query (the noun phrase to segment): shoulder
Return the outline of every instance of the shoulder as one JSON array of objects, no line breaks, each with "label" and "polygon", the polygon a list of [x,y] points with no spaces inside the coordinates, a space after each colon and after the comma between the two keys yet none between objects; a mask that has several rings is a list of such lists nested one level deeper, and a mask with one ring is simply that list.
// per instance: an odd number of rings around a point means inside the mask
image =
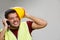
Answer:
[{"label": "shoulder", "polygon": [[33,21],[26,21],[27,24],[29,29],[30,35],[32,31],[33,31],[32,26]]},{"label": "shoulder", "polygon": [[32,25],[33,21],[26,21],[26,22],[30,27]]},{"label": "shoulder", "polygon": [[25,23],[29,26],[31,26],[33,22],[34,21],[24,21],[26,22],[22,22],[20,23]]}]

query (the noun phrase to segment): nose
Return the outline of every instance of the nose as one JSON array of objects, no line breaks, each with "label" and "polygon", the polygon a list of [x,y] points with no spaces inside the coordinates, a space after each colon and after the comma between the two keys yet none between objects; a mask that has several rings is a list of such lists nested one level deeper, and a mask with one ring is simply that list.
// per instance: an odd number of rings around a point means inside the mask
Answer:
[{"label": "nose", "polygon": [[14,18],[15,22],[17,19],[18,18]]}]

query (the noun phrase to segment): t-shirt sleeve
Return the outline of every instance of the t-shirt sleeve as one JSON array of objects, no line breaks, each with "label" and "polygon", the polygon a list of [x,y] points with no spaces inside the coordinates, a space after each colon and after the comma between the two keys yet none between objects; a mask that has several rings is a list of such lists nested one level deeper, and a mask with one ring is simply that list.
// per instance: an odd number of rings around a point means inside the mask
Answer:
[{"label": "t-shirt sleeve", "polygon": [[27,23],[29,30],[30,33],[33,31],[32,26],[33,21],[27,21]]}]

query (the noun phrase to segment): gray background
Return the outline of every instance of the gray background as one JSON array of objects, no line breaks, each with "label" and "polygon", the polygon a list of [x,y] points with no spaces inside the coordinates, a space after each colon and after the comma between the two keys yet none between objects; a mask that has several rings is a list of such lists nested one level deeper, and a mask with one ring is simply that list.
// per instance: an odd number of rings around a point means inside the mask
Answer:
[{"label": "gray background", "polygon": [[[26,11],[30,14],[39,18],[43,18],[43,19],[47,20],[48,24],[45,28],[37,30],[34,30],[32,33],[33,40],[60,40],[60,30],[59,32],[60,28],[60,24],[59,26],[60,22],[60,0],[0,0],[0,15],[3,19],[4,15],[4,11],[11,7],[18,6],[24,7]],[[4,27],[3,26],[1,22],[1,18],[0,20],[0,28]],[[24,20],[25,22],[25,19]]]}]

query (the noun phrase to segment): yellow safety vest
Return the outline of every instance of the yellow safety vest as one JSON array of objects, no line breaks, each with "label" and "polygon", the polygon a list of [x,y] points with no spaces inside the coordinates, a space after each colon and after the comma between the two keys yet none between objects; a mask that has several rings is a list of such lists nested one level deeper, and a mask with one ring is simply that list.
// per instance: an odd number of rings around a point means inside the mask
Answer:
[{"label": "yellow safety vest", "polygon": [[18,38],[16,38],[14,34],[9,30],[8,29],[5,33],[5,40],[32,40],[32,38],[29,32],[29,30],[26,22],[21,22],[20,25],[18,32]]}]

